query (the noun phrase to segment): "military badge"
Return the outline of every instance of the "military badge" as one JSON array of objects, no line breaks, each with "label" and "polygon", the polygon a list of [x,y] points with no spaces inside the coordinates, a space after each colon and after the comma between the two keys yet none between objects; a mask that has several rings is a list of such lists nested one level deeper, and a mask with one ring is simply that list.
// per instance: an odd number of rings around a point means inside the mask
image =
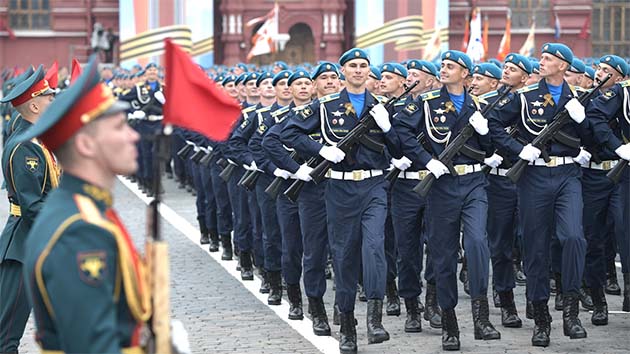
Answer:
[{"label": "military badge", "polygon": [[446,116],[441,116],[440,118],[440,122],[443,123],[447,122],[446,121]]},{"label": "military badge", "polygon": [[305,119],[309,117],[313,114],[313,111],[310,106],[308,106],[301,110],[300,114],[303,119]]},{"label": "military badge", "polygon": [[538,114],[541,115],[543,115],[544,111],[543,108],[539,108],[538,110]]},{"label": "military badge", "polygon": [[537,113],[537,109],[536,108],[532,108],[531,113],[531,114],[536,115]]},{"label": "military badge", "polygon": [[410,103],[403,109],[407,115],[411,115],[416,111],[418,110],[418,106],[414,103]]},{"label": "military badge", "polygon": [[439,117],[434,117],[433,119],[434,123],[438,123],[439,121]]},{"label": "military badge", "polygon": [[343,118],[341,118],[338,120],[339,124],[339,125],[343,125],[345,121]]},{"label": "military badge", "polygon": [[39,158],[37,157],[26,157],[25,160],[26,165],[27,169],[31,172],[33,172],[37,171],[39,164]]},{"label": "military badge", "polygon": [[77,259],[79,274],[82,281],[91,286],[99,286],[107,274],[107,266],[106,257],[107,255],[105,251],[99,251],[97,252],[84,252],[77,254]]},{"label": "military badge", "polygon": [[266,125],[264,124],[260,124],[258,128],[258,133],[260,134],[264,134],[264,133],[267,129]]},{"label": "military badge", "polygon": [[331,123],[334,125],[336,125],[338,123],[337,119],[332,119]]},{"label": "military badge", "polygon": [[340,117],[344,114],[341,111],[337,110],[338,111],[333,111],[332,114],[334,117]]},{"label": "military badge", "polygon": [[248,119],[244,119],[240,126],[240,129],[244,129],[249,124],[249,120]]}]

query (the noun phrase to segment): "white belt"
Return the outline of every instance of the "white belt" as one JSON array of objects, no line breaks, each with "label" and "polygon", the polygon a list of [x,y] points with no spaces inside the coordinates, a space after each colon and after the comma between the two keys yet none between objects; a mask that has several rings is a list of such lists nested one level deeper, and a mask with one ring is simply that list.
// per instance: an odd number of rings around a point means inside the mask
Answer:
[{"label": "white belt", "polygon": [[403,171],[399,173],[398,178],[400,179],[417,180],[421,180],[425,178],[430,172],[427,170],[422,170],[418,171]]},{"label": "white belt", "polygon": [[481,171],[483,167],[479,164],[475,164],[473,165],[455,165],[454,168],[458,175],[464,175],[472,173]]},{"label": "white belt", "polygon": [[617,160],[605,160],[607,161],[602,161],[602,163],[597,163],[591,162],[581,165],[584,168],[607,171],[612,169],[613,168],[617,165],[619,161]]},{"label": "white belt", "polygon": [[149,121],[158,121],[163,119],[163,115],[148,115],[146,119]]},{"label": "white belt", "polygon": [[575,163],[572,157],[562,157],[550,156],[550,160],[548,164],[543,158],[539,158],[528,164],[528,165],[539,166],[552,167],[556,167],[562,165],[571,164]]},{"label": "white belt", "polygon": [[343,172],[345,171],[339,171],[329,170],[326,174],[327,178],[342,180],[361,181],[369,178],[378,176],[383,175],[383,170],[359,170],[349,171]]},{"label": "white belt", "polygon": [[509,170],[509,169],[496,168],[492,168],[490,171],[490,173],[491,175],[506,176],[506,175]]}]

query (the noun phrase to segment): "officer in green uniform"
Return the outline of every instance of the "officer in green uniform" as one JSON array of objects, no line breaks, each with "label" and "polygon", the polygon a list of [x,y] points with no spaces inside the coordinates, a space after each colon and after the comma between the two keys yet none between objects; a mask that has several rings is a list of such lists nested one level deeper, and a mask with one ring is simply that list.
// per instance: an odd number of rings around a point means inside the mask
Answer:
[{"label": "officer in green uniform", "polygon": [[[0,118],[2,118],[2,141],[4,145],[14,128],[16,120],[17,113],[9,101],[5,102],[0,102]],[[31,65],[24,73],[23,73],[4,82],[3,85],[2,90],[4,97],[8,97],[10,91],[20,83],[31,76],[35,72]]]},{"label": "officer in green uniform", "polygon": [[9,217],[0,238],[0,353],[16,353],[30,312],[31,307],[25,293],[22,275],[22,269],[26,248],[27,235],[42,205],[44,199],[50,190],[56,186],[59,174],[51,154],[38,140],[19,141],[14,137],[36,122],[53,100],[53,93],[44,77],[44,67],[40,66],[36,72],[15,87],[1,102],[11,102],[18,114],[15,119],[14,130],[6,142],[2,156],[2,168],[10,206]]},{"label": "officer in green uniform", "polygon": [[97,61],[94,55],[82,75],[59,98],[32,128],[15,138],[25,142],[37,136],[55,153],[64,169],[64,174],[57,189],[50,194],[29,234],[24,274],[28,295],[33,305],[37,329],[36,337],[43,353],[143,353],[140,346],[141,330],[151,314],[150,293],[145,276],[145,266],[124,227],[112,207],[111,191],[117,174],[130,175],[138,168],[136,143],[140,137],[126,122],[125,110],[129,107],[128,103],[116,100],[110,88],[101,82],[97,70]]}]

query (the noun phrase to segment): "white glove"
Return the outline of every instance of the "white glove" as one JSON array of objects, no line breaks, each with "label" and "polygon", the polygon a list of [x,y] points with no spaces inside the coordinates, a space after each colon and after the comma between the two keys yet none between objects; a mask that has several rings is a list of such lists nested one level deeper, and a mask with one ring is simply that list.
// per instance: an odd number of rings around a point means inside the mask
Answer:
[{"label": "white glove", "polygon": [[538,158],[540,157],[541,151],[537,148],[531,145],[532,144],[528,144],[523,147],[523,148],[519,154],[519,158],[520,158],[527,161],[532,162]]},{"label": "white glove", "polygon": [[342,161],[345,157],[345,153],[340,149],[335,146],[324,146],[319,150],[319,155],[325,159],[333,163],[338,163]]},{"label": "white glove", "polygon": [[386,133],[391,129],[391,123],[389,119],[389,114],[386,108],[382,104],[378,104],[370,110],[370,114],[374,119],[376,123],[383,132]]},{"label": "white glove", "polygon": [[176,350],[177,353],[182,354],[187,354],[192,353],[189,342],[188,334],[184,327],[182,322],[178,320],[174,319],[171,322],[171,339],[172,345]]},{"label": "white glove", "polygon": [[484,159],[484,164],[492,168],[497,168],[503,161],[503,157],[495,153],[490,157]]},{"label": "white glove", "polygon": [[279,168],[276,168],[273,172],[274,176],[282,178],[285,180],[286,180],[290,177],[291,173],[287,171]]},{"label": "white glove", "polygon": [[154,96],[156,99],[160,104],[164,104],[166,100],[164,95],[162,91],[156,91],[154,94]]},{"label": "white glove", "polygon": [[580,153],[575,157],[573,157],[574,162],[578,164],[583,165],[587,164],[590,160],[592,156],[591,153],[590,153],[582,148],[580,148]]},{"label": "white glove", "polygon": [[630,161],[630,143],[628,143],[621,146],[615,150],[615,153],[623,159],[629,161]]},{"label": "white glove", "polygon": [[406,157],[404,156],[400,159],[396,159],[392,158],[391,162],[393,166],[402,171],[404,171],[410,167],[412,163],[412,161]]},{"label": "white glove", "polygon": [[449,171],[447,167],[440,161],[435,159],[432,159],[427,163],[426,168],[436,177],[434,178],[438,179],[443,175],[449,173]]},{"label": "white glove", "polygon": [[138,119],[142,119],[146,117],[146,113],[145,112],[140,110],[137,110],[133,112],[133,114],[134,118]]},{"label": "white glove", "polygon": [[314,169],[305,164],[304,164],[299,167],[299,169],[295,172],[294,176],[299,180],[301,180],[307,182],[312,181],[312,176],[311,178],[310,174],[313,170]]},{"label": "white glove", "polygon": [[475,111],[469,118],[469,122],[473,127],[478,134],[483,136],[484,135],[488,134],[489,130],[488,126],[488,122],[487,120],[479,111]]},{"label": "white glove", "polygon": [[583,105],[575,98],[572,98],[571,100],[566,103],[565,107],[568,112],[570,116],[576,123],[580,124],[585,118],[585,109]]}]

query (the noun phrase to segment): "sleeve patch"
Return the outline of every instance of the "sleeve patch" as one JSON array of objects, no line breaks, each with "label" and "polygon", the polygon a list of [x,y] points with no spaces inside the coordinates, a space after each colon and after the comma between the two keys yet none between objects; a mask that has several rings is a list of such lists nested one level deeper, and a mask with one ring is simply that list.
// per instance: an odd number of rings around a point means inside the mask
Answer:
[{"label": "sleeve patch", "polygon": [[25,159],[26,168],[31,172],[35,172],[38,170],[39,164],[39,158],[37,157],[32,157],[26,156]]},{"label": "sleeve patch", "polygon": [[309,106],[307,106],[299,112],[299,113],[303,120],[304,120],[313,115],[313,111],[311,107]]},{"label": "sleeve patch", "polygon": [[267,129],[267,126],[264,124],[260,124],[257,130],[260,135],[264,134]]},{"label": "sleeve patch", "polygon": [[607,90],[603,95],[604,99],[607,100],[608,100],[616,96],[615,92],[612,90]]},{"label": "sleeve patch", "polygon": [[418,109],[418,106],[414,103],[409,103],[403,110],[405,113],[406,114],[410,116],[414,114]]},{"label": "sleeve patch", "polygon": [[248,126],[249,122],[249,120],[248,119],[244,119],[240,126],[240,129],[243,129]]},{"label": "sleeve patch", "polygon": [[85,283],[91,286],[100,286],[107,275],[107,252],[100,250],[99,251],[81,252],[77,254],[77,262],[80,279]]}]

